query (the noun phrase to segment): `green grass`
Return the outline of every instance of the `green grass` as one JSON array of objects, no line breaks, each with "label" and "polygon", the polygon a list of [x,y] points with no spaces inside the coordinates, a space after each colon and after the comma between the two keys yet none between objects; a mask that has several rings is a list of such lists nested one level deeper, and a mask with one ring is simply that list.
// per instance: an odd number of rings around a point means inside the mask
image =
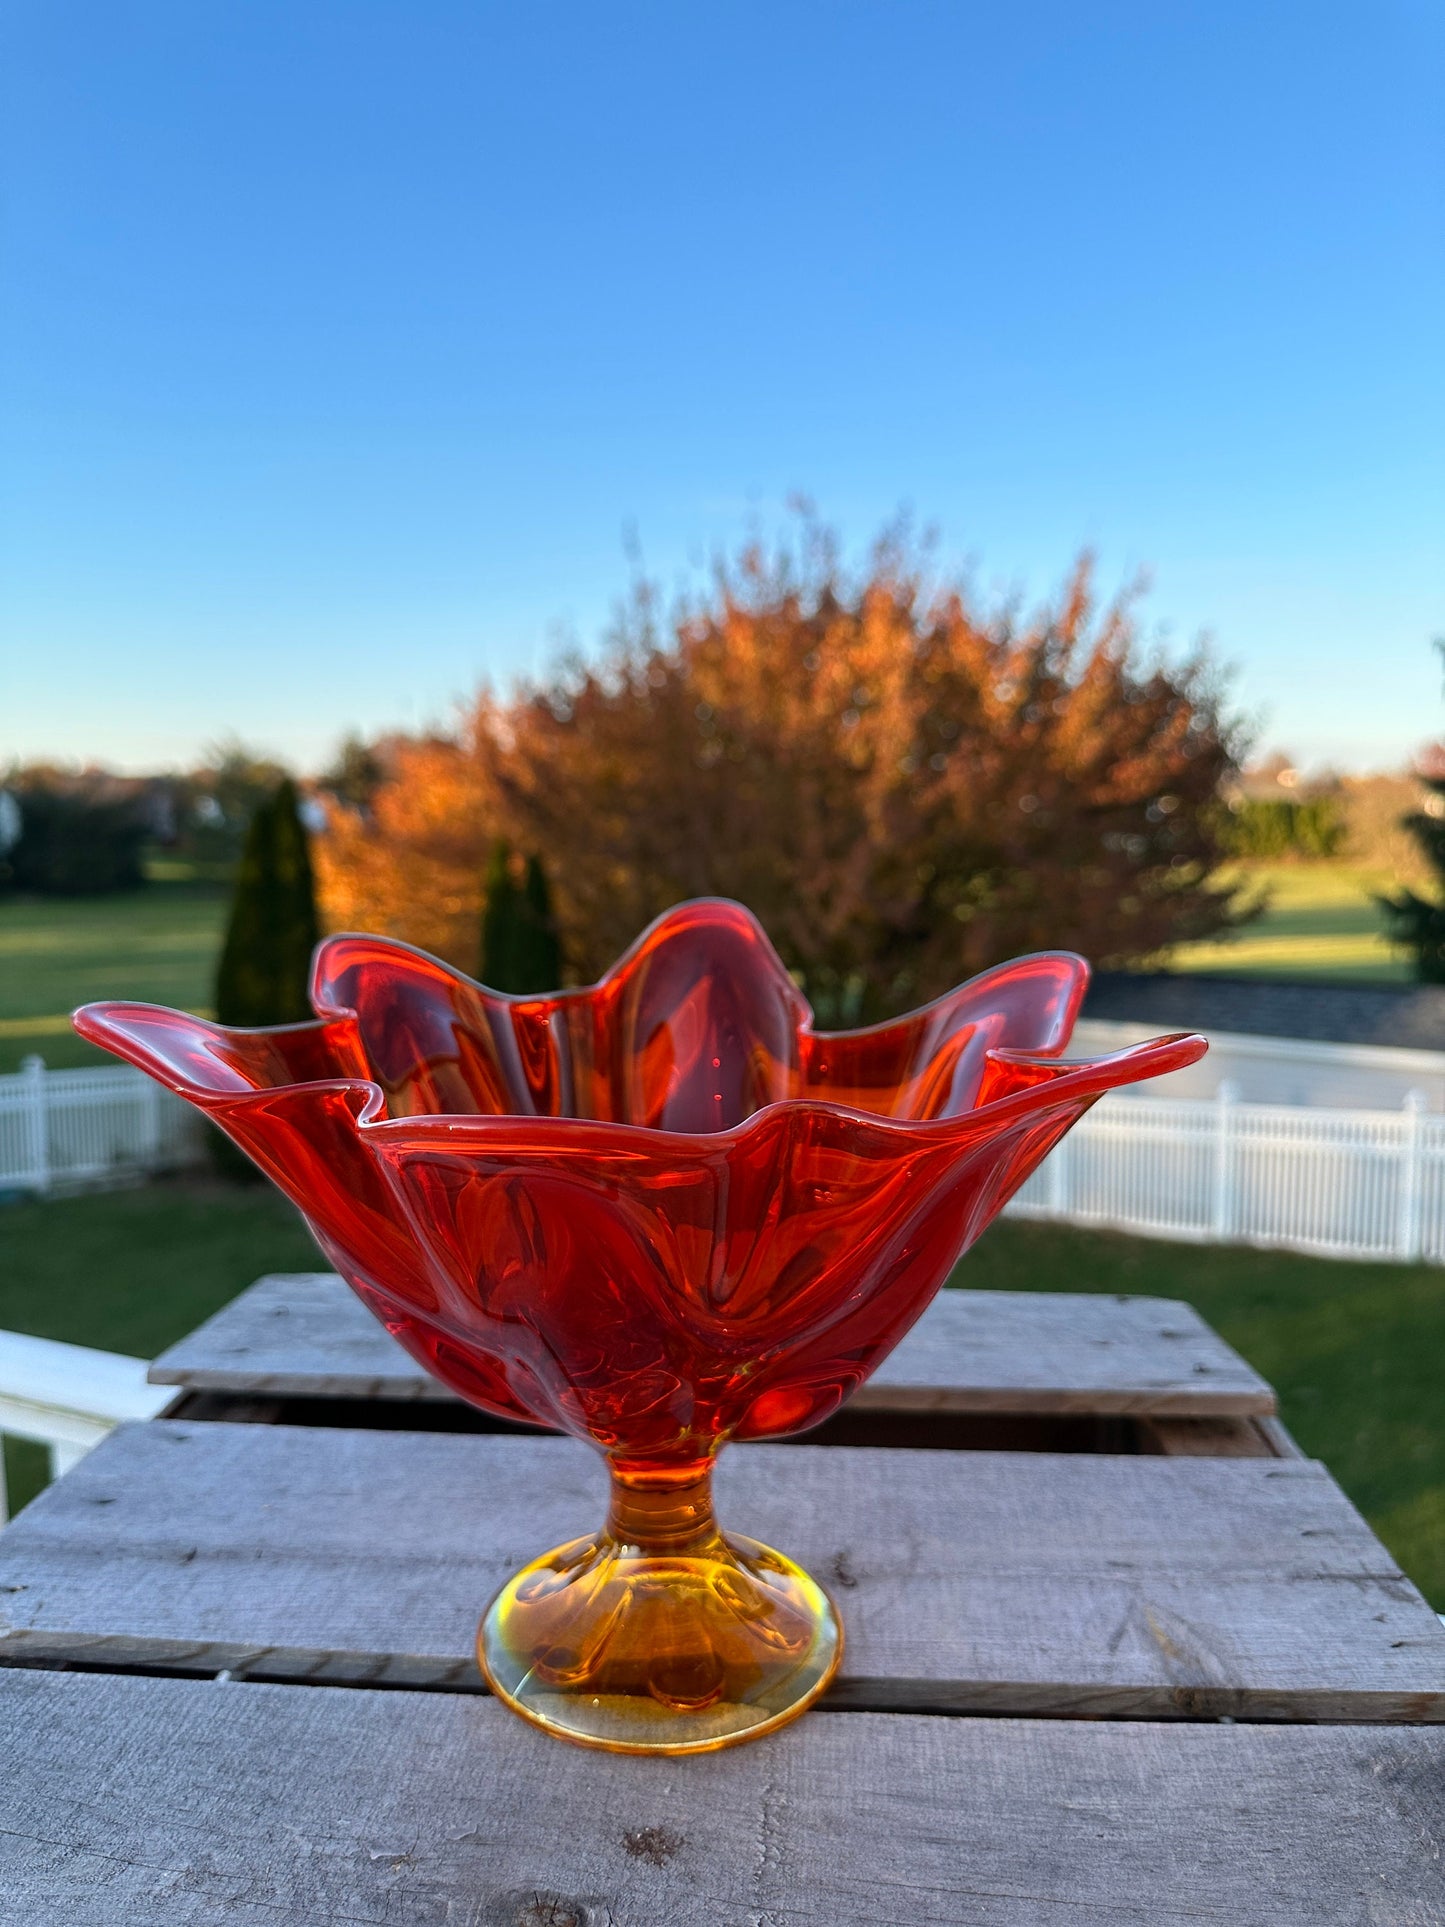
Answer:
[{"label": "green grass", "polygon": [[[1445,1607],[1445,1269],[1337,1262],[1246,1248],[1169,1244],[1073,1228],[1006,1221],[995,1225],[957,1274],[972,1287],[1144,1293],[1186,1300],[1277,1387],[1284,1420],[1306,1451],[1323,1459],[1436,1609]],[[321,1262],[298,1215],[271,1189],[190,1179],[133,1190],[0,1208],[0,1327],[147,1357],[183,1336],[264,1271],[313,1269]],[[21,1499],[39,1482],[36,1462],[10,1443],[13,1492]]]},{"label": "green grass", "polygon": [[[326,1268],[295,1209],[268,1186],[189,1178],[137,1189],[0,1206],[0,1328],[150,1359],[179,1339],[264,1272]],[[19,1508],[44,1482],[45,1462],[42,1448],[7,1438],[4,1452],[12,1507]]]},{"label": "green grass", "polygon": [[221,941],[228,904],[226,887],[215,883],[170,882],[108,897],[67,899],[0,898],[0,1072],[13,1071],[28,1053],[39,1053],[52,1068],[115,1061],[82,1042],[69,1027],[68,1012],[79,1003],[102,998],[130,998],[204,1010],[210,1003],[216,955]]},{"label": "green grass", "polygon": [[183,1336],[265,1271],[327,1268],[296,1210],[271,1187],[189,1176],[140,1188],[0,1206],[0,1328],[149,1358]]},{"label": "green grass", "polygon": [[957,1278],[975,1288],[1126,1292],[1186,1300],[1272,1384],[1280,1396],[1282,1418],[1306,1452],[1323,1460],[1436,1610],[1445,1610],[1445,1268],[1347,1262],[1241,1247],[1170,1244],[1074,1228],[1007,1221],[998,1223],[962,1265]]},{"label": "green grass", "polygon": [[1267,888],[1270,900],[1265,914],[1229,939],[1178,947],[1166,959],[1170,970],[1288,979],[1372,983],[1407,983],[1413,976],[1408,960],[1385,942],[1380,914],[1373,897],[1397,887],[1388,872],[1337,860],[1287,863],[1241,862],[1230,873],[1254,889]]}]

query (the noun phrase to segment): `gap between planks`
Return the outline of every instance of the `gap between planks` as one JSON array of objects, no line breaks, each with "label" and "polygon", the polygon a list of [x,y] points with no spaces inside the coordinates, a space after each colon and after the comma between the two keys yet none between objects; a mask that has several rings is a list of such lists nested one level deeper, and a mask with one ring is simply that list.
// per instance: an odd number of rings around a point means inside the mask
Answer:
[{"label": "gap between planks", "polygon": [[[826,1712],[1116,1722],[1186,1722],[1240,1725],[1437,1726],[1445,1723],[1438,1695],[1354,1694],[1347,1709],[1334,1691],[1290,1692],[1275,1702],[1258,1690],[1196,1685],[1165,1688],[1063,1687],[1026,1682],[956,1682],[941,1691],[938,1681],[856,1678],[839,1680],[817,1703]],[[424,1656],[258,1647],[222,1642],[200,1643],[141,1638],[19,1633],[0,1641],[0,1670],[162,1678],[229,1683],[493,1697],[475,1662]]]},{"label": "gap between planks", "polygon": [[[1279,1420],[1273,1417],[1155,1418],[1115,1414],[990,1411],[955,1412],[933,1406],[900,1411],[849,1405],[810,1431],[767,1443],[959,1451],[1000,1451],[1242,1458],[1302,1458],[1306,1456]],[[512,1424],[455,1400],[283,1396],[183,1390],[156,1417],[186,1421],[388,1431],[543,1437],[560,1436],[544,1428]]]}]

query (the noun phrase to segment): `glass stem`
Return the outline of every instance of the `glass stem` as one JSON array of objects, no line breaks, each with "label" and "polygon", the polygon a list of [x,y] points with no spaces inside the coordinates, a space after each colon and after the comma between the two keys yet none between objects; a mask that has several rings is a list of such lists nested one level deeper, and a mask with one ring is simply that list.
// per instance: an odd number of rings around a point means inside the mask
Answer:
[{"label": "glass stem", "polygon": [[610,1462],[611,1486],[607,1534],[616,1543],[635,1546],[647,1553],[678,1554],[715,1542],[719,1536],[712,1505],[712,1460],[704,1460],[680,1466],[642,1468],[632,1463],[625,1468]]}]

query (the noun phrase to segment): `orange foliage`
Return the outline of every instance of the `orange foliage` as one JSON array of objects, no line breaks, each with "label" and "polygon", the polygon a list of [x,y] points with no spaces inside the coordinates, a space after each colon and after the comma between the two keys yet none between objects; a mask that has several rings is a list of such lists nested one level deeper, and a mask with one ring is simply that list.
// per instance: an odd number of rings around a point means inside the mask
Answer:
[{"label": "orange foliage", "polygon": [[505,704],[483,695],[454,743],[415,743],[398,752],[368,824],[348,817],[327,838],[321,869],[330,926],[359,923],[405,936],[469,968],[475,962],[484,852],[495,834],[542,856],[552,880],[571,969],[592,978],[664,907],[689,895],[731,895],[753,907],[827,1019],[869,1017],[934,996],[976,969],[1027,949],[1067,945],[1106,963],[1139,958],[1238,921],[1231,893],[1208,883],[1219,856],[1208,806],[1235,762],[1232,729],[1202,662],[1171,667],[1141,661],[1127,604],[1097,610],[1083,562],[1056,606],[1023,623],[1008,608],[981,616],[957,590],[933,593],[906,552],[881,546],[865,581],[850,585],[822,543],[803,566],[751,552],[721,577],[712,601],[660,628],[643,592],[600,664],[573,663]]},{"label": "orange foliage", "polygon": [[328,929],[369,931],[398,937],[473,970],[479,945],[483,865],[496,806],[495,792],[485,779],[486,765],[468,742],[433,738],[416,741],[392,739],[386,751],[386,775],[365,813],[330,803],[326,832],[315,840],[314,857],[318,889]]}]

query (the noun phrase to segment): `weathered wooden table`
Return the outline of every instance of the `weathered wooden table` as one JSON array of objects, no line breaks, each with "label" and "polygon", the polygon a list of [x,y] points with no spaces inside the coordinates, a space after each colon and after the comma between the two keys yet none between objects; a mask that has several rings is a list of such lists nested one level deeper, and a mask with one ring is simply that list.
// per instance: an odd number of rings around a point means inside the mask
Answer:
[{"label": "weathered wooden table", "polygon": [[[1269,1385],[1185,1304],[1151,1297],[982,1292],[943,1292],[841,1415],[808,1435],[811,1442],[1178,1452],[1247,1456],[1299,1456],[1276,1417],[1276,1397]],[[415,1402],[458,1410],[452,1394],[411,1359],[336,1275],[324,1273],[265,1277],[156,1361],[149,1379],[192,1395],[173,1409],[213,1417],[316,1423],[489,1425],[484,1419],[418,1414]]]},{"label": "weathered wooden table", "polygon": [[603,1498],[600,1467],[571,1440],[476,1429],[327,1278],[264,1282],[158,1363],[155,1373],[179,1389],[175,1415],[120,1430],[0,1534],[0,1923],[467,1923],[472,1927],[902,1923],[1445,1923],[1445,1631],[1329,1477],[1276,1428],[1270,1390],[1185,1308],[1160,1301],[950,1293],[829,1432],[836,1443],[737,1447],[720,1465],[719,1515],[802,1558],[841,1600],[849,1637],[843,1674],[821,1708],[767,1741],[694,1760],[655,1761],[587,1753],[537,1735],[486,1697],[471,1655],[475,1620],[492,1587],[536,1549],[593,1527]]}]

